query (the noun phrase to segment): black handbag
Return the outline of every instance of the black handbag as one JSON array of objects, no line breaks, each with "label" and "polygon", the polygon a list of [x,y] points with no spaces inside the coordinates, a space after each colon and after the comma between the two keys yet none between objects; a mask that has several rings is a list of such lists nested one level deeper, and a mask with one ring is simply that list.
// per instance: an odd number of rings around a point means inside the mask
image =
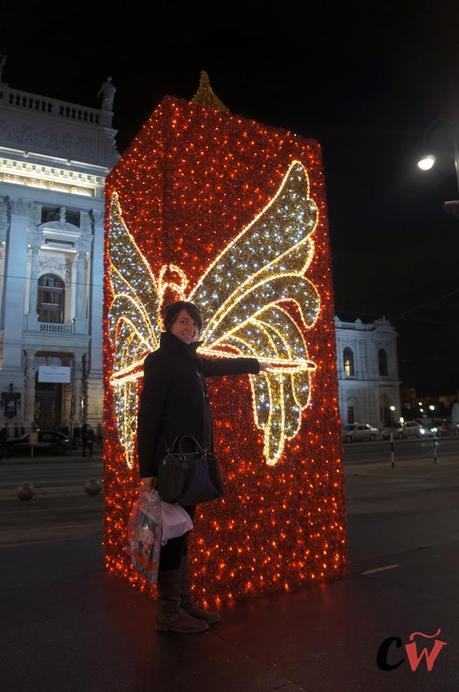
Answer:
[{"label": "black handbag", "polygon": [[[223,496],[224,490],[218,459],[214,454],[203,448],[192,434],[185,434],[176,438],[159,465],[157,483],[157,489],[160,496],[164,501],[175,503],[185,506],[190,506],[217,499]],[[194,447],[194,451],[183,451],[183,442],[190,439]]]}]

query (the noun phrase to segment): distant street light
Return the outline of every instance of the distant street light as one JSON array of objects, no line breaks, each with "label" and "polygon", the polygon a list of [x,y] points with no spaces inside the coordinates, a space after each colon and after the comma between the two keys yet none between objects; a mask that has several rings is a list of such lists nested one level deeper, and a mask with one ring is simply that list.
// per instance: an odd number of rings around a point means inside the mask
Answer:
[{"label": "distant street light", "polygon": [[419,160],[417,164],[420,169],[424,171],[428,171],[429,170],[434,166],[436,162],[436,158],[432,155],[429,155]]},{"label": "distant street light", "polygon": [[[452,154],[456,176],[457,193],[459,197],[459,125],[445,118],[440,118],[432,122],[427,128],[424,135],[424,141],[429,132],[437,125],[443,124],[446,125],[450,136],[450,140],[452,147],[449,154]],[[417,162],[418,167],[424,171],[430,171],[435,165],[437,160],[435,156],[429,153]],[[459,217],[459,200],[445,201],[443,206],[445,211],[453,214]]]},{"label": "distant street light", "polygon": [[435,411],[435,405],[431,405],[433,404],[429,405],[429,409],[432,411]]},{"label": "distant street light", "polygon": [[394,413],[396,409],[395,405],[390,405],[389,407],[390,411],[390,415],[391,425],[394,425],[395,420],[394,419]]}]

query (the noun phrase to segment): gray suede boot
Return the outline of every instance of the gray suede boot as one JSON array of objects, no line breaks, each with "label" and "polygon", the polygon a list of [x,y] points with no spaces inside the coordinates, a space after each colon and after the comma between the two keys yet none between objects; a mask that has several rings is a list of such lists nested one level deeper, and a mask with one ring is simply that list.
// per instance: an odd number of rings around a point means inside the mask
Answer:
[{"label": "gray suede boot", "polygon": [[206,631],[209,627],[207,623],[202,620],[196,619],[186,612],[180,606],[180,569],[164,572],[159,572],[158,577],[158,611],[155,626],[156,630],[164,632],[169,631],[181,633],[198,633]]},{"label": "gray suede boot", "polygon": [[221,619],[220,615],[216,612],[206,610],[202,609],[193,603],[191,599],[190,590],[189,569],[187,556],[182,556],[180,568],[180,604],[182,609],[193,618],[209,624],[214,624],[220,621]]}]

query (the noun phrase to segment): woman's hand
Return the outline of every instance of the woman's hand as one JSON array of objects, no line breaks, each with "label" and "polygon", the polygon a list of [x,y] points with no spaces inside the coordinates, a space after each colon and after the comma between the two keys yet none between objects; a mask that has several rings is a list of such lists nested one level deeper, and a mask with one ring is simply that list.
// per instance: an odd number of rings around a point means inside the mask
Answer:
[{"label": "woman's hand", "polygon": [[268,370],[269,367],[269,363],[259,360],[258,363],[259,361],[260,372]]},{"label": "woman's hand", "polygon": [[145,477],[141,479],[141,482],[144,490],[149,491],[151,491],[156,485],[156,477],[152,476],[153,477]]}]

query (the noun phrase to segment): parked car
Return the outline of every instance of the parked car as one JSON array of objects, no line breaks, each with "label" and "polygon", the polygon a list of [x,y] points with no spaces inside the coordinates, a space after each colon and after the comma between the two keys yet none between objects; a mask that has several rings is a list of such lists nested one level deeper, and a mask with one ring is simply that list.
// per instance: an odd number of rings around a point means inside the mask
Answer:
[{"label": "parked car", "polygon": [[[459,425],[448,421],[444,421],[436,426],[437,436],[459,435]],[[434,430],[434,428],[431,429]]]},{"label": "parked car", "polygon": [[416,437],[421,438],[425,436],[429,436],[431,434],[429,429],[426,428],[416,421],[406,421],[403,425],[403,436],[407,438],[410,437]]},{"label": "parked car", "polygon": [[[72,440],[66,435],[60,432],[54,431],[38,430],[38,442],[34,447],[34,454],[65,454],[68,450],[72,448]],[[20,437],[14,438],[8,440],[8,445],[12,455],[17,456],[31,456],[31,446],[29,440],[29,432]]]},{"label": "parked car", "polygon": [[374,427],[369,424],[363,424],[355,423],[353,424],[345,425],[342,434],[342,439],[346,442],[358,441],[373,440],[379,437],[380,433],[379,429]]}]

